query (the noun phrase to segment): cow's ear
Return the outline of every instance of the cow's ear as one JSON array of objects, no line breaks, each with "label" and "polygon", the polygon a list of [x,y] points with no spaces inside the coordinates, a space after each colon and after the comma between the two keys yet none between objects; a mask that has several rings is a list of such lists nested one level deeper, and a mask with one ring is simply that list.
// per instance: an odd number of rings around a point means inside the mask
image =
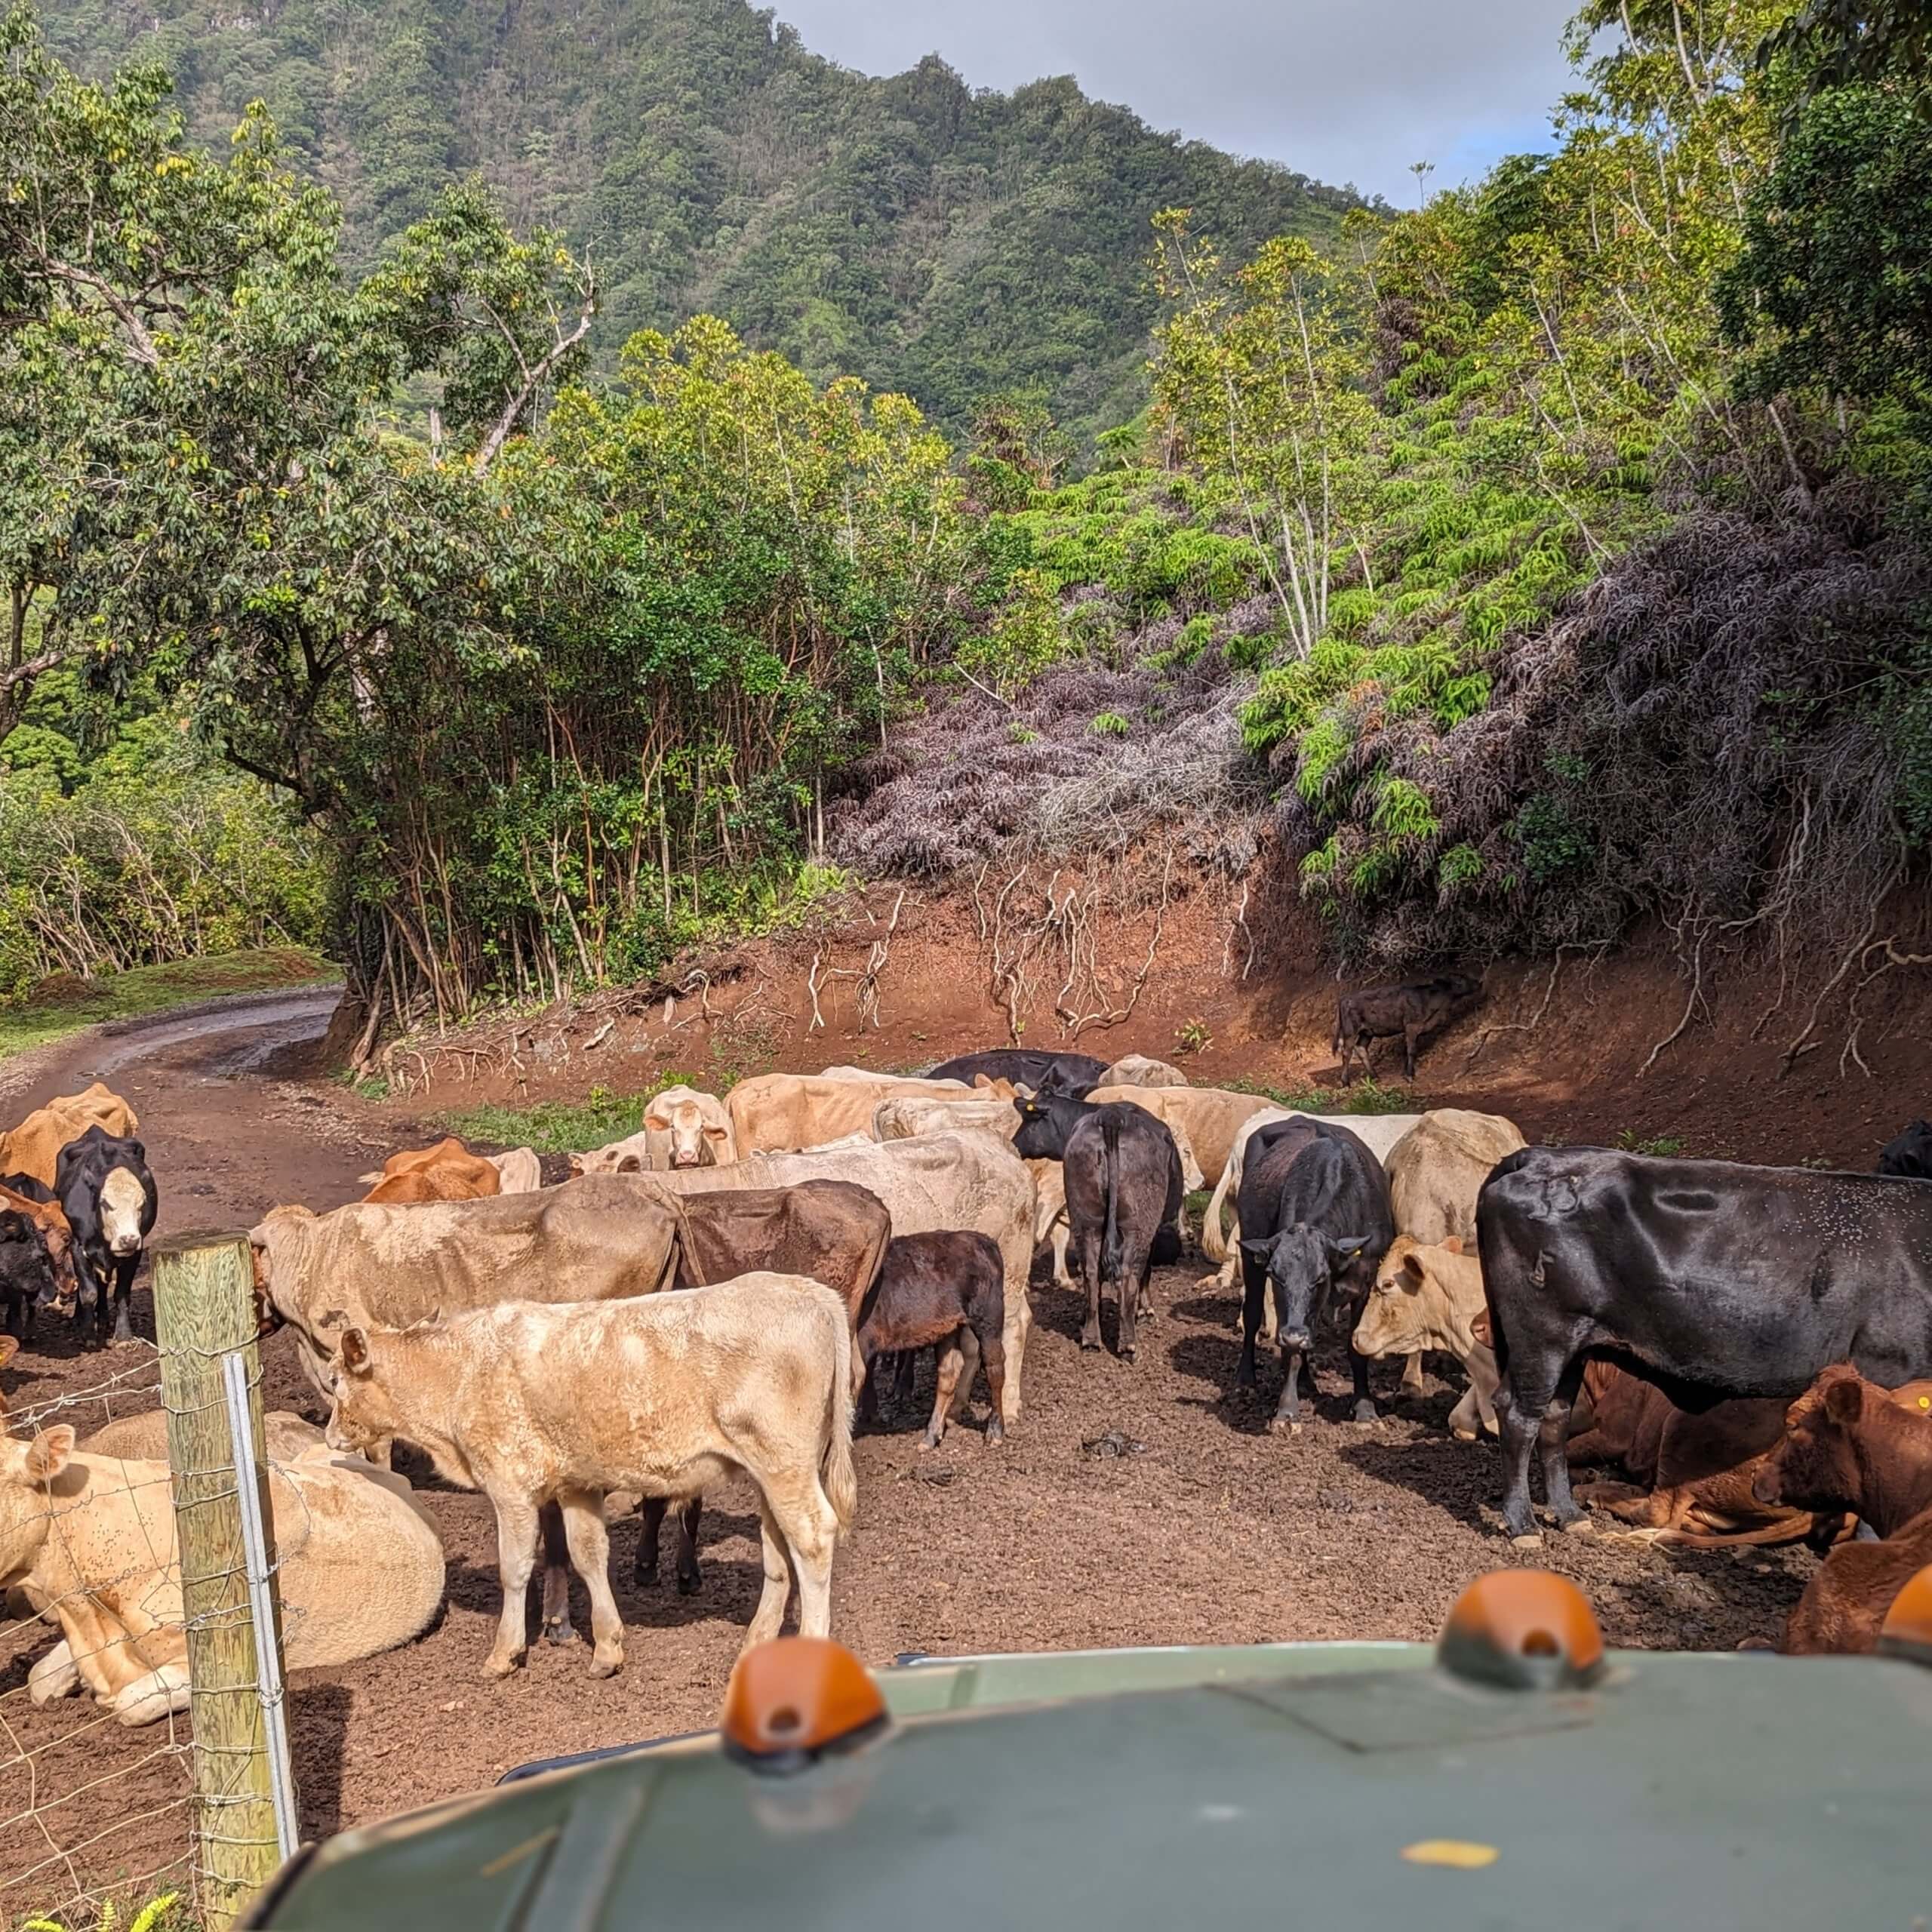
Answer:
[{"label": "cow's ear", "polygon": [[1016,1100],[1030,1100],[1035,1097],[1035,1089],[1017,1081],[1013,1085],[1013,1095]]},{"label": "cow's ear", "polygon": [[730,1130],[727,1128],[713,1124],[707,1124],[701,1130],[704,1137],[722,1143],[730,1139]]},{"label": "cow's ear", "polygon": [[1264,1264],[1271,1259],[1273,1250],[1273,1243],[1266,1240],[1244,1238],[1239,1244],[1243,1255],[1258,1263]]},{"label": "cow's ear", "polygon": [[352,1327],[343,1332],[339,1347],[340,1358],[344,1369],[352,1376],[361,1377],[368,1375],[370,1367],[370,1352],[366,1337],[360,1328]]},{"label": "cow's ear", "polygon": [[653,1113],[645,1115],[642,1122],[643,1128],[649,1131],[666,1132],[670,1131],[672,1124],[669,1120],[657,1114]]},{"label": "cow's ear", "polygon": [[1330,1238],[1327,1244],[1329,1258],[1333,1266],[1340,1268],[1352,1263],[1367,1245],[1368,1238],[1365,1236]]},{"label": "cow's ear", "polygon": [[1460,1235],[1451,1235],[1444,1238],[1440,1244],[1446,1252],[1460,1256],[1465,1253],[1464,1242]]},{"label": "cow's ear", "polygon": [[1397,1278],[1406,1291],[1412,1294],[1419,1292],[1425,1284],[1426,1275],[1416,1256],[1412,1253],[1404,1257],[1397,1272]]},{"label": "cow's ear", "polygon": [[569,1172],[572,1178],[582,1177],[586,1171],[583,1160],[579,1154],[573,1153],[568,1156]]},{"label": "cow's ear", "polygon": [[635,1174],[646,1172],[644,1159],[633,1151],[620,1156],[614,1171],[619,1174]]},{"label": "cow's ear", "polygon": [[42,1432],[26,1446],[23,1466],[27,1479],[35,1483],[51,1481],[66,1469],[74,1452],[77,1433],[72,1426],[58,1425]]},{"label": "cow's ear", "polygon": [[1863,1386],[1857,1379],[1849,1377],[1831,1383],[1826,1389],[1823,1405],[1826,1415],[1833,1423],[1844,1426],[1857,1421],[1863,1411]]}]

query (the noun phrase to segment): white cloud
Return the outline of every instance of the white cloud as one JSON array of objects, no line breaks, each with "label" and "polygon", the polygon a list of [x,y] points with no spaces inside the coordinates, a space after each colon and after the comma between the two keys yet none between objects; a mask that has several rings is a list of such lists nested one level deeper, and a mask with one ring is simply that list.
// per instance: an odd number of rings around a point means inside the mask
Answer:
[{"label": "white cloud", "polygon": [[896,73],[936,51],[972,85],[1007,89],[1048,74],[1072,73],[1090,95],[1128,106],[1149,122],[1246,155],[1266,156],[1331,183],[1348,182],[1405,204],[1416,192],[1410,163],[1434,161],[1431,186],[1445,186],[1479,173],[1501,152],[1549,144],[1548,113],[1570,81],[1559,42],[1571,0],[1206,0],[1156,7],[1137,0],[777,0],[811,50],[871,73]]}]

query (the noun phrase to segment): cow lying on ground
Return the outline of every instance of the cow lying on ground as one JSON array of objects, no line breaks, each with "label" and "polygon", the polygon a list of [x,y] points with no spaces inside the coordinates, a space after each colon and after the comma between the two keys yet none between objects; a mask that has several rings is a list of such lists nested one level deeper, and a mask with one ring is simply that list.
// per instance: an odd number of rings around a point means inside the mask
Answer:
[{"label": "cow lying on ground", "polygon": [[1875,1171],[1883,1176],[1932,1180],[1932,1124],[1923,1119],[1915,1121],[1881,1150]]},{"label": "cow lying on ground", "polygon": [[[1221,1264],[1217,1275],[1204,1278],[1201,1285],[1226,1289],[1232,1285],[1241,1233],[1237,1207],[1247,1143],[1257,1131],[1272,1122],[1296,1118],[1313,1119],[1349,1131],[1385,1164],[1395,1147],[1424,1117],[1420,1114],[1317,1116],[1270,1104],[1252,1114],[1235,1131],[1221,1179],[1216,1185],[1204,1215],[1201,1242],[1204,1254]],[[1224,1235],[1222,1225],[1223,1204],[1235,1208],[1231,1226]]]},{"label": "cow lying on ground", "polygon": [[509,1194],[535,1191],[543,1185],[541,1158],[531,1147],[525,1146],[487,1157],[499,1174],[498,1193]]},{"label": "cow lying on ground", "polygon": [[359,1177],[363,1183],[374,1184],[367,1200],[378,1203],[400,1204],[485,1198],[501,1192],[501,1174],[495,1161],[472,1153],[456,1137],[448,1137],[430,1147],[400,1151],[388,1158],[380,1171]]},{"label": "cow lying on ground", "polygon": [[60,1150],[95,1125],[110,1137],[131,1136],[138,1128],[138,1118],[128,1103],[97,1081],[80,1094],[57,1097],[31,1114],[17,1128],[0,1134],[0,1173],[26,1174],[48,1186],[55,1184]]},{"label": "cow lying on ground", "polygon": [[1753,1494],[1761,1504],[1855,1515],[1884,1539],[1896,1535],[1912,1519],[1932,1508],[1932,1382],[1916,1382],[1890,1390],[1864,1380],[1848,1364],[1835,1364],[1782,1417],[1779,1439],[1754,1472]]},{"label": "cow lying on ground", "polygon": [[1932,1564],[1932,1509],[1927,1509],[1880,1542],[1844,1542],[1829,1552],[1789,1614],[1780,1648],[1787,1654],[1869,1654],[1875,1651],[1886,1614],[1902,1589],[1921,1569]]},{"label": "cow lying on ground", "polygon": [[[1573,1469],[1594,1463],[1620,1463],[1636,1484],[1598,1481],[1578,1488],[1578,1498],[1632,1525],[1638,1537],[1699,1549],[1811,1541],[1822,1547],[1850,1531],[1850,1518],[1860,1513],[1849,1504],[1789,1496],[1783,1500],[1765,1484],[1764,1472],[1785,1435],[1786,1405],[1776,1398],[1741,1398],[1720,1402],[1700,1414],[1679,1410],[1661,1392],[1606,1361],[1588,1364],[1566,1451]],[[1922,1392],[1932,1401],[1932,1383],[1897,1391],[1894,1400],[1909,1404]]]},{"label": "cow lying on ground", "polygon": [[1432,1348],[1454,1355],[1470,1376],[1470,1386],[1449,1417],[1449,1427],[1460,1439],[1475,1440],[1479,1430],[1497,1432],[1493,1401],[1497,1381],[1494,1353],[1475,1331],[1485,1309],[1480,1266],[1457,1237],[1438,1244],[1424,1244],[1407,1235],[1398,1235],[1386,1251],[1355,1329],[1352,1346],[1367,1360],[1399,1355],[1412,1359]]},{"label": "cow lying on ground", "polygon": [[731,1164],[738,1155],[725,1103],[715,1097],[684,1084],[666,1088],[648,1103],[640,1132],[595,1150],[570,1155],[570,1168],[573,1177],[586,1174],[664,1171]]},{"label": "cow lying on ground", "polygon": [[1451,974],[1386,988],[1345,994],[1340,998],[1332,1049],[1341,1056],[1340,1079],[1345,1086],[1351,1082],[1352,1060],[1359,1051],[1366,1070],[1372,1074],[1373,1044],[1379,1038],[1401,1038],[1404,1042],[1405,1076],[1412,1082],[1416,1077],[1417,1050],[1423,1041],[1468,1011],[1481,995],[1480,982],[1466,976]]},{"label": "cow lying on ground", "polygon": [[1564,1451],[1569,1417],[1589,1356],[1613,1359],[1660,1386],[1679,1407],[1703,1410],[1724,1396],[1797,1397],[1832,1363],[1844,1360],[1887,1386],[1932,1372],[1932,1295],[1919,1258],[1932,1251],[1932,1190],[1918,1183],[1875,1177],[1658,1158],[1609,1149],[1525,1149],[1501,1163],[1481,1189],[1478,1212],[1480,1257],[1502,1383],[1496,1401],[1508,1475],[1504,1516],[1513,1537],[1533,1537],[1530,1463],[1540,1448],[1546,1497],[1559,1524],[1578,1521]]},{"label": "cow lying on ground", "polygon": [[823,1146],[852,1134],[869,1134],[877,1102],[891,1097],[971,1098],[971,1090],[962,1082],[892,1078],[836,1078],[774,1073],[741,1081],[733,1088],[725,1103],[734,1146],[740,1159],[752,1152],[804,1149]]},{"label": "cow lying on ground", "polygon": [[978,1233],[937,1232],[894,1237],[889,1243],[878,1286],[863,1311],[857,1333],[858,1353],[865,1372],[868,1414],[872,1407],[872,1365],[879,1356],[940,1344],[935,1405],[923,1440],[927,1448],[939,1446],[955,1406],[964,1408],[977,1367],[983,1361],[992,1403],[984,1439],[988,1447],[1001,1442],[1001,1401],[1004,1378],[1003,1263],[998,1246],[987,1236]]},{"label": "cow lying on ground", "polygon": [[54,1190],[72,1235],[76,1321],[85,1321],[90,1297],[94,1303],[96,1340],[106,1343],[111,1327],[115,1343],[132,1341],[130,1297],[145,1241],[155,1220],[158,1196],[142,1143],[129,1137],[110,1135],[96,1124],[61,1149],[57,1164]]},{"label": "cow lying on ground", "polygon": [[1006,1081],[1035,1091],[1051,1076],[1056,1091],[1083,1098],[1087,1091],[1102,1082],[1108,1063],[1089,1054],[1017,1048],[986,1050],[956,1057],[932,1067],[926,1078],[934,1080],[956,1080],[971,1084],[982,1075],[992,1081]]},{"label": "cow lying on ground", "polygon": [[1100,1309],[1103,1286],[1114,1287],[1118,1305],[1117,1353],[1131,1361],[1136,1352],[1136,1319],[1153,1315],[1149,1283],[1162,1236],[1172,1232],[1177,1254],[1185,1188],[1182,1159],[1174,1136],[1166,1124],[1131,1103],[1096,1106],[1065,1097],[1042,1096],[1014,1103],[1022,1123],[1014,1146],[1023,1158],[1061,1159],[1069,1247],[1087,1291],[1088,1314],[1080,1339],[1083,1349],[1103,1347]]},{"label": "cow lying on ground", "polygon": [[[79,1443],[81,1451],[89,1456],[134,1460],[166,1461],[168,1456],[165,1411],[157,1407],[114,1420]],[[326,1448],[323,1431],[290,1411],[269,1411],[263,1415],[264,1444],[269,1460],[285,1464]],[[401,1476],[386,1478],[406,1491],[409,1485]]]},{"label": "cow lying on ground", "polygon": [[514,1670],[525,1651],[525,1600],[541,1508],[560,1505],[571,1561],[591,1595],[594,1675],[612,1675],[623,1663],[623,1628],[611,1590],[602,1497],[614,1489],[680,1499],[741,1470],[758,1489],[765,1582],[744,1647],[778,1634],[795,1579],[803,1635],[829,1635],[832,1551],[857,1509],[851,1441],[851,1334],[847,1309],[829,1289],[800,1277],[755,1273],[676,1295],[560,1306],[512,1302],[397,1331],[350,1327],[331,1369],[334,1393],[327,1438],[337,1449],[362,1449],[399,1435],[424,1447],[444,1479],[486,1494],[496,1515],[503,1608],[487,1669],[498,1677]]},{"label": "cow lying on ground", "polygon": [[[59,1625],[63,1641],[29,1673],[30,1695],[40,1703],[84,1687],[124,1724],[140,1725],[187,1708],[189,1690],[170,1469],[165,1462],[75,1452],[74,1429],[65,1426],[45,1429],[29,1442],[0,1438],[0,1587],[18,1586],[37,1613]],[[428,1626],[441,1601],[445,1571],[440,1540],[402,1480],[322,1449],[271,1468],[269,1486],[288,1666],[295,1669],[337,1666],[406,1643]]]},{"label": "cow lying on ground", "polygon": [[1394,1236],[1386,1174],[1374,1154],[1352,1132],[1310,1120],[1270,1124],[1254,1137],[1240,1195],[1244,1284],[1242,1343],[1236,1386],[1251,1388],[1256,1381],[1256,1344],[1265,1300],[1272,1297],[1284,1368],[1283,1387],[1270,1429],[1295,1429],[1300,1423],[1298,1377],[1331,1302],[1349,1303],[1349,1358],[1357,1421],[1375,1420],[1365,1361],[1352,1345],[1358,1308]]},{"label": "cow lying on ground", "polygon": [[0,1295],[6,1303],[8,1327],[22,1340],[31,1334],[37,1309],[41,1305],[70,1309],[77,1304],[78,1287],[70,1227],[50,1187],[28,1175],[10,1175],[0,1183]]}]

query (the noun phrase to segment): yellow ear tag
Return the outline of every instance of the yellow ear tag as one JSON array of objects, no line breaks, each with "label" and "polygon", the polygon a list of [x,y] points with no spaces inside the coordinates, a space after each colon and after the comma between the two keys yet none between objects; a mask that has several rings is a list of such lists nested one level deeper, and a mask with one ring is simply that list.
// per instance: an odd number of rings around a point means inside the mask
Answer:
[{"label": "yellow ear tag", "polygon": [[1922,1395],[1917,1400],[1918,1407],[1921,1409],[1932,1409],[1932,1398]]},{"label": "yellow ear tag", "polygon": [[1500,1855],[1497,1847],[1475,1842],[1451,1839],[1436,1839],[1419,1841],[1401,1848],[1400,1857],[1408,1863],[1463,1869],[1479,1869],[1494,1863]]}]

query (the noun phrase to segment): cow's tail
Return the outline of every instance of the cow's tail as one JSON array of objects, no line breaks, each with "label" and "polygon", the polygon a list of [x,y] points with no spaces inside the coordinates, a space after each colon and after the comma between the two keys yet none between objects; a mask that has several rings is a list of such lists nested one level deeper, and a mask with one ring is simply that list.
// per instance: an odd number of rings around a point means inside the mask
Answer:
[{"label": "cow's tail", "polygon": [[1223,1208],[1228,1192],[1229,1176],[1232,1171],[1233,1158],[1232,1154],[1214,1187],[1204,1211],[1200,1242],[1204,1256],[1217,1264],[1227,1260],[1228,1249],[1222,1223]]},{"label": "cow's tail", "polygon": [[855,1521],[858,1501],[857,1484],[852,1451],[853,1392],[853,1339],[848,1316],[842,1303],[837,1303],[837,1341],[834,1377],[828,1395],[827,1441],[821,1457],[820,1473],[826,1493],[836,1517],[841,1537],[848,1533]]},{"label": "cow's tail", "polygon": [[1119,1124],[1118,1118],[1110,1114],[1102,1118],[1105,1221],[1100,1266],[1102,1279],[1121,1280],[1122,1254],[1118,1224],[1117,1204],[1119,1169]]}]

